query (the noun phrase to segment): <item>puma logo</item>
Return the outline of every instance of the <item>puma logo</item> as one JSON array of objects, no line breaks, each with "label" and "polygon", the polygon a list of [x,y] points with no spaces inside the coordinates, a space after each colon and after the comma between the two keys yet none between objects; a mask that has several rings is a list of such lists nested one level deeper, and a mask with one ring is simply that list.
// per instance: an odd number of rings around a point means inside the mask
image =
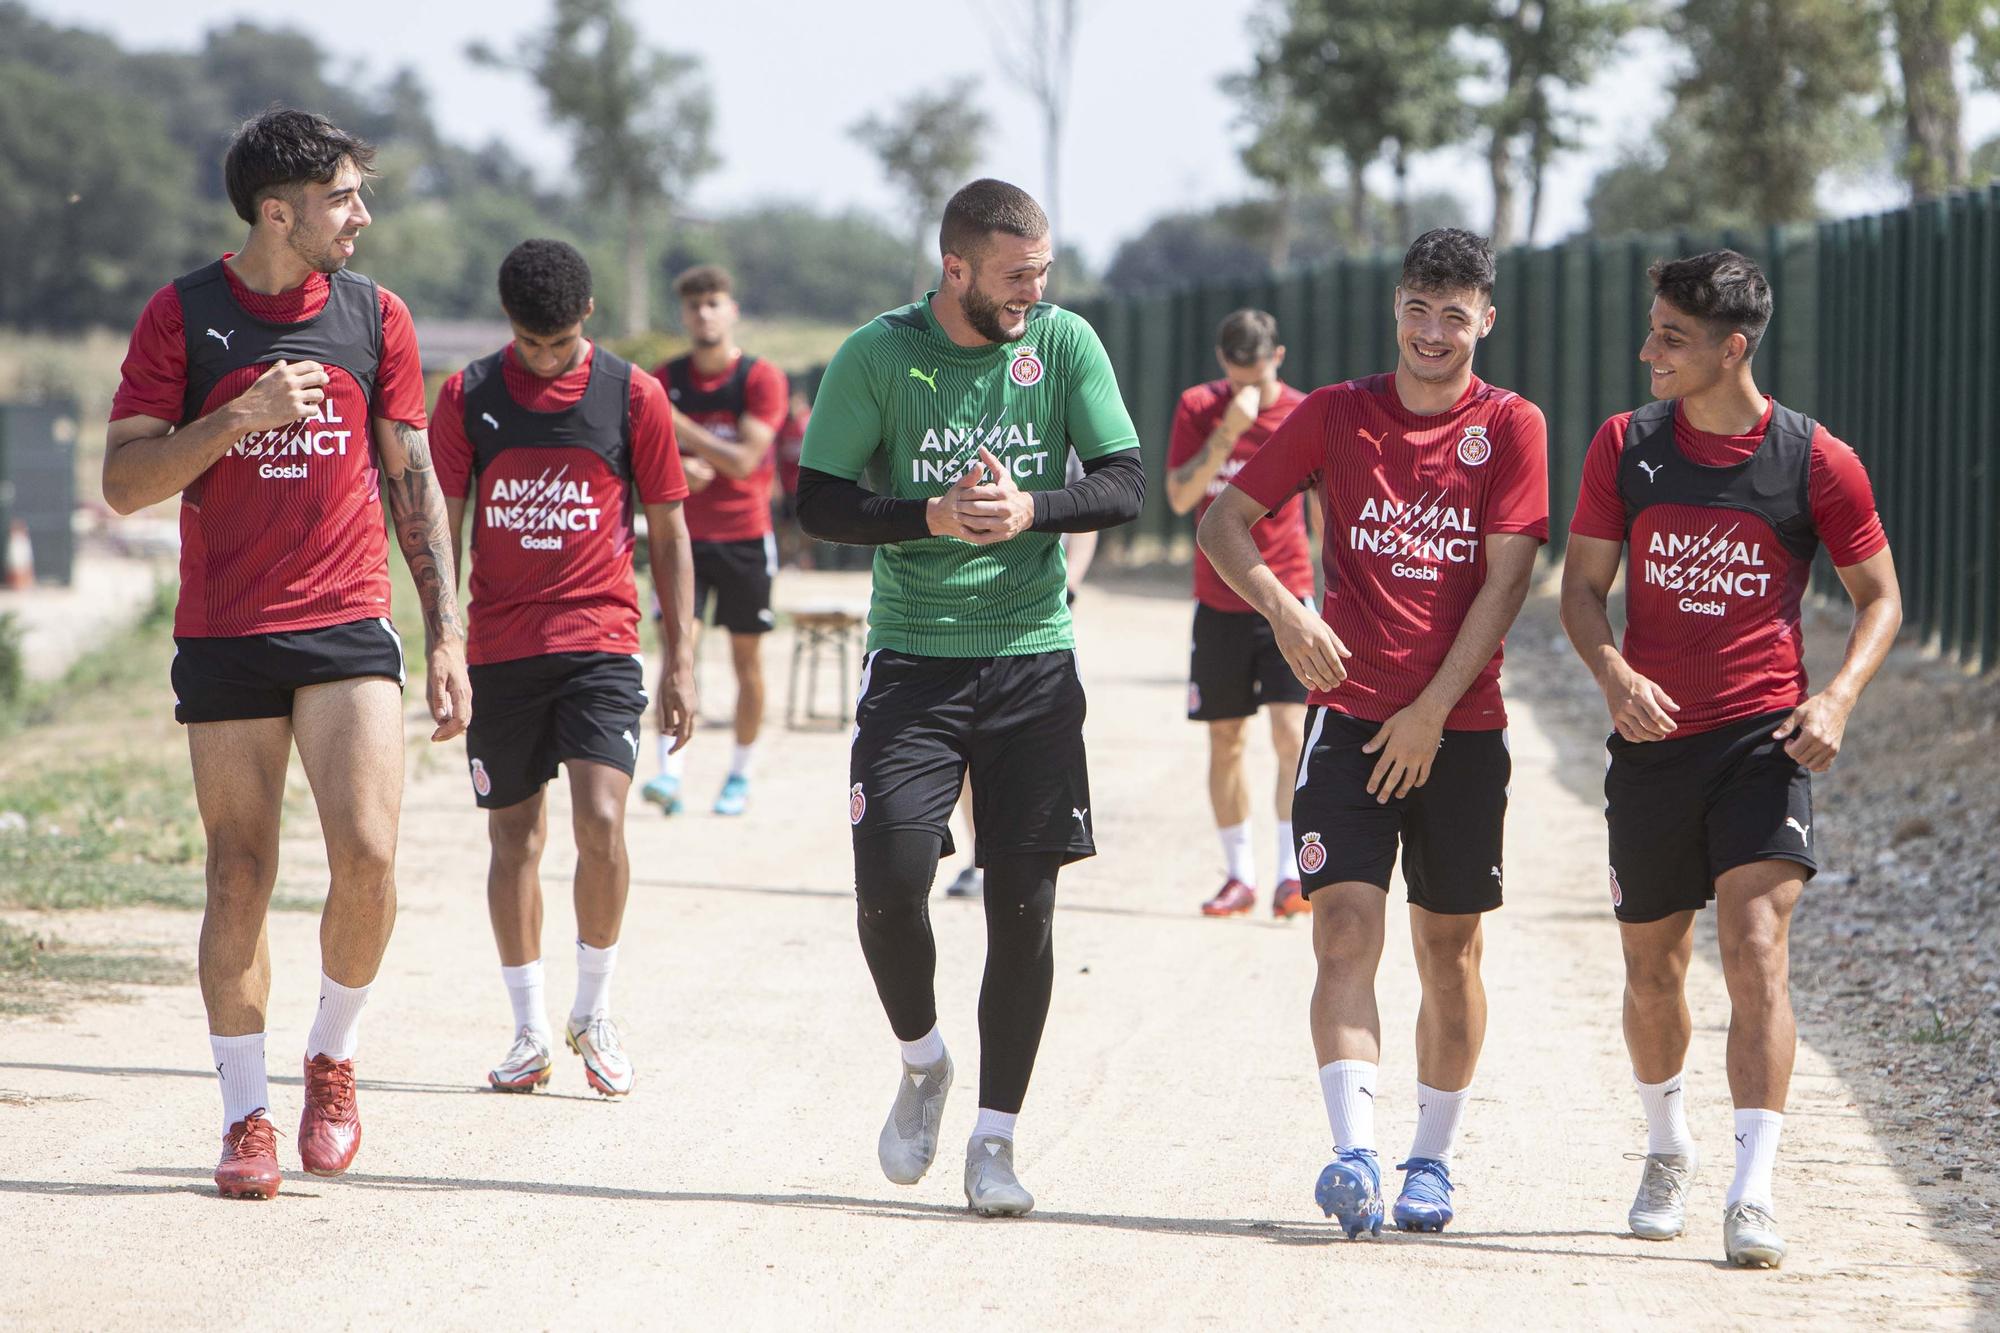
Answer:
[{"label": "puma logo", "polygon": [[1746,1146],[1746,1136],[1742,1134],[1736,1134],[1734,1137],[1736,1144],[1740,1147]]},{"label": "puma logo", "polygon": [[226,334],[219,332],[211,327],[206,329],[206,335],[216,339],[223,344],[225,350],[229,350],[230,340],[236,331],[232,329]]},{"label": "puma logo", "polygon": [[1375,1095],[1372,1089],[1361,1087],[1355,1090],[1360,1093],[1369,1097],[1372,1102],[1375,1098]]},{"label": "puma logo", "polygon": [[1662,465],[1655,465],[1639,459],[1638,466],[1646,473],[1649,483],[1655,480],[1658,472],[1662,469]]},{"label": "puma logo", "polygon": [[496,418],[490,413],[483,411],[480,415],[482,420],[487,423],[489,427],[497,431],[501,427]]},{"label": "puma logo", "polygon": [[1073,807],[1072,812],[1073,817],[1081,824],[1085,822],[1088,811],[1086,807],[1081,809]]},{"label": "puma logo", "polygon": [[908,372],[908,377],[926,383],[932,390],[934,394],[938,391],[935,377],[938,372],[938,368],[934,368],[932,372],[926,374],[915,367],[911,367]]},{"label": "puma logo", "polygon": [[630,746],[635,759],[638,754],[640,746],[638,739],[630,729],[626,729],[621,733],[622,737]]},{"label": "puma logo", "polygon": [[1787,817],[1785,824],[1798,832],[1803,843],[1809,843],[1810,837],[1810,826],[1802,823],[1794,817]]},{"label": "puma logo", "polygon": [[1386,431],[1379,434],[1372,433],[1364,429],[1357,428],[1359,436],[1364,439],[1380,454],[1386,437]]}]

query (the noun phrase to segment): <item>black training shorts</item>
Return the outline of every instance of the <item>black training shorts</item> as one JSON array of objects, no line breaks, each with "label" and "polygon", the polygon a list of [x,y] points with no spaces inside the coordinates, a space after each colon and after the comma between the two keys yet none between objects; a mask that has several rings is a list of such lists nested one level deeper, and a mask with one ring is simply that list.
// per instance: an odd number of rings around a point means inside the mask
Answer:
[{"label": "black training shorts", "polygon": [[970,769],[977,842],[974,859],[983,866],[995,852],[1062,852],[1065,863],[1094,855],[1083,728],[1086,702],[1072,651],[978,658],[925,657],[878,649],[864,667],[850,762],[848,812],[855,842],[897,828],[939,832],[946,855],[955,851],[948,824],[966,771]]},{"label": "black training shorts", "polygon": [[1193,624],[1187,714],[1190,720],[1215,721],[1250,717],[1265,704],[1305,704],[1309,694],[1279,651],[1271,624],[1259,612],[1224,612],[1197,602]]},{"label": "black training shorts", "polygon": [[1813,817],[1810,773],[1783,750],[1785,742],[1771,736],[1792,710],[1781,710],[1688,736],[1636,743],[1614,734],[1607,739],[1606,808],[1610,848],[1610,890],[1617,919],[1635,924],[1660,920],[1677,912],[1702,909],[1714,896],[1714,881],[1728,870],[1761,860],[1790,860],[1803,866],[1808,880],[1818,871],[1811,840]]},{"label": "black training shorts", "polygon": [[763,537],[741,541],[691,542],[695,620],[708,619],[711,596],[714,604],[712,622],[733,634],[753,635],[768,632],[775,623],[770,601],[777,562],[775,535],[767,532]]},{"label": "black training shorts", "polygon": [[1381,754],[1361,751],[1382,726],[1321,707],[1311,708],[1292,816],[1303,893],[1343,881],[1368,883],[1387,891],[1399,846],[1409,902],[1434,913],[1464,915],[1497,909],[1502,903],[1502,841],[1512,764],[1504,730],[1445,730],[1426,784],[1381,803],[1366,788]]},{"label": "black training shorts", "polygon": [[564,652],[469,667],[474,714],[466,735],[469,770],[477,805],[486,809],[506,808],[535,796],[567,760],[588,760],[633,773],[640,744],[641,722],[648,704],[642,662],[636,656],[605,652]]},{"label": "black training shorts", "polygon": [[381,677],[404,682],[403,646],[394,626],[387,618],[370,618],[317,629],[225,637],[174,637],[177,651],[170,670],[177,722],[191,724],[291,716],[294,693],[300,688],[354,678]]}]

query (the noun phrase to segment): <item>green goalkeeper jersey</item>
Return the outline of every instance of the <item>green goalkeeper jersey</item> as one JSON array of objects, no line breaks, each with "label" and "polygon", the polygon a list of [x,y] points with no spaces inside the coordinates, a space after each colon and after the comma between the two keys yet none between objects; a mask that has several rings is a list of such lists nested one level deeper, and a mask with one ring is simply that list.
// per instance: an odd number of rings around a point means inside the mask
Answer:
[{"label": "green goalkeeper jersey", "polygon": [[[1023,491],[1061,488],[1072,453],[1086,460],[1137,447],[1137,437],[1103,346],[1085,319],[1046,302],[1030,309],[1025,335],[1015,342],[966,347],[954,343],[935,320],[928,298],[876,318],[846,338],[820,383],[802,447],[801,466],[855,481],[879,458],[893,497],[925,500],[943,494],[983,446],[1006,465]],[[1029,531],[988,547],[939,536],[881,546],[874,555],[869,647],[935,657],[984,657],[1064,650],[1074,643],[1065,596],[1066,570],[1059,534]]]}]

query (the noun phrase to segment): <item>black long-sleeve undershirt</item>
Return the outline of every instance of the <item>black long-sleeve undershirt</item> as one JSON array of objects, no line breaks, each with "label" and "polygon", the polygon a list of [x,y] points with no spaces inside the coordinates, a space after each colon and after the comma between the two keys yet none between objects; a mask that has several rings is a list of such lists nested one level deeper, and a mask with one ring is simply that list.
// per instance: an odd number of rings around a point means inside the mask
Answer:
[{"label": "black long-sleeve undershirt", "polygon": [[[802,531],[823,541],[870,547],[930,537],[925,499],[898,499],[870,492],[853,481],[807,467],[800,468],[796,511]],[[1099,530],[1136,519],[1144,502],[1145,478],[1138,450],[1126,450],[1081,463],[1086,475],[1062,488],[1034,493],[1034,519],[1030,530],[1067,533]]]}]

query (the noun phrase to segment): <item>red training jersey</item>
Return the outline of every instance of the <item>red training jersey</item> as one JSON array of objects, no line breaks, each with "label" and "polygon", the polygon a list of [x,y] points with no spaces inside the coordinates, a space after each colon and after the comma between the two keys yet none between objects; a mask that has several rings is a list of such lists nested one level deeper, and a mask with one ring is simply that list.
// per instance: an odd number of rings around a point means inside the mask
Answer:
[{"label": "red training jersey", "polygon": [[[314,414],[286,428],[247,435],[183,490],[180,511],[180,583],[173,630],[178,637],[232,637],[312,629],[390,614],[386,529],[380,509],[380,476],[368,429],[371,417],[403,422],[420,429],[426,424],[421,366],[410,312],[397,296],[377,287],[382,338],[372,398],[346,369],[330,365],[326,397]],[[180,292],[170,283],[152,295],[134,327],[110,415],[112,422],[140,415],[178,424],[189,384]],[[254,293],[224,264],[230,298],[247,318],[274,325],[300,324],[318,318],[328,303],[329,279],[316,271],[298,288],[275,294]],[[267,367],[261,364],[237,368],[218,382],[195,412],[199,420],[244,392]],[[203,330],[200,335],[226,343],[235,330]]]},{"label": "red training jersey", "polygon": [[[761,462],[747,478],[736,479],[719,472],[707,487],[690,495],[684,508],[691,540],[714,542],[756,540],[772,532],[771,494],[775,473],[774,450],[767,450]],[[771,361],[759,358],[749,371],[743,387],[744,401],[742,412],[778,431],[789,413],[789,387],[786,375]],[[689,389],[706,395],[724,387],[736,371],[736,359],[714,376],[693,375],[689,386],[666,383],[667,362],[652,372],[673,396],[674,389]],[[740,418],[730,411],[689,413],[690,419],[725,440],[739,439]]]},{"label": "red training jersey", "polygon": [[[1264,561],[1293,595],[1309,599],[1315,589],[1302,495],[1295,494],[1278,509],[1252,526],[1252,534]],[[1188,389],[1178,399],[1171,430],[1167,468],[1177,468],[1197,456],[1225,413],[1238,387],[1222,378]],[[1280,384],[1279,396],[1239,438],[1192,513],[1197,526],[1211,503],[1306,396],[1291,385]],[[1256,613],[1222,578],[1204,553],[1197,546],[1193,579],[1195,600],[1219,612]]]},{"label": "red training jersey", "polygon": [[810,409],[790,413],[776,434],[773,446],[778,484],[787,496],[797,493],[803,440],[810,417]]},{"label": "red training jersey", "polygon": [[[586,448],[521,446],[505,449],[477,474],[479,494],[472,497],[474,449],[465,432],[464,372],[453,373],[440,389],[431,436],[438,476],[446,497],[473,500],[468,660],[480,665],[560,652],[637,653],[640,649],[631,496],[644,505],[684,500],[688,493],[665,394],[657,380],[634,366],[628,395],[631,485],[600,455]],[[527,412],[558,413],[579,404],[590,381],[595,345],[580,365],[554,380],[536,377],[520,364],[510,343],[501,360],[502,382],[509,397]]]},{"label": "red training jersey", "polygon": [[[1658,504],[1644,509],[1630,531],[1617,480],[1631,413],[1620,413],[1601,425],[1588,448],[1571,534],[1627,544],[1626,629],[1621,651],[1634,670],[1658,684],[1677,705],[1675,736],[1696,734],[1747,718],[1796,707],[1808,694],[1799,613],[1811,565],[1785,548],[1767,521],[1752,512],[1729,510],[1719,532],[1717,511],[1697,506]],[[1811,441],[1808,481],[1811,524],[1837,567],[1856,565],[1887,547],[1867,473],[1854,450],[1819,425]],[[1750,433],[1731,437],[1697,430],[1675,406],[1673,442],[1687,461],[1701,467],[1729,467],[1750,458],[1763,443],[1772,415],[1768,396],[1764,416]]]},{"label": "red training jersey", "polygon": [[[1344,682],[1333,691],[1314,691],[1308,700],[1362,720],[1382,722],[1414,701],[1440,668],[1486,575],[1485,537],[1518,532],[1546,541],[1548,530],[1546,428],[1541,410],[1519,396],[1473,378],[1465,394],[1446,412],[1421,416],[1402,406],[1390,373],[1319,389],[1308,395],[1232,482],[1268,510],[1282,505],[1307,484],[1316,485],[1324,513],[1325,621],[1350,651]],[[1503,653],[1497,650],[1445,720],[1447,730],[1493,730],[1506,725],[1498,681]]]}]

